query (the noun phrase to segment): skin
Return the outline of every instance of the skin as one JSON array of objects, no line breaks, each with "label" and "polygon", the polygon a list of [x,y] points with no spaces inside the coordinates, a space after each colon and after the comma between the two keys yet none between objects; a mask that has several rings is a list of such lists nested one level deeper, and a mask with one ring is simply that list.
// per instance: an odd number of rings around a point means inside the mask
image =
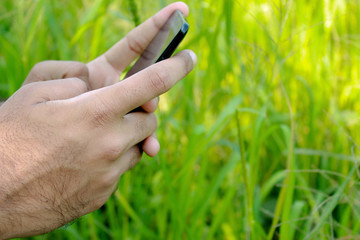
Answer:
[{"label": "skin", "polygon": [[[141,54],[162,25],[176,8],[181,10],[186,17],[189,8],[183,3],[179,2],[170,5],[136,28],[104,54],[89,63],[47,61],[36,65],[26,79],[22,87],[5,102],[0,108],[0,239],[38,235],[51,231],[77,218],[100,208],[114,191],[121,175],[139,162],[143,150],[150,156],[156,155],[159,150],[159,145],[154,135],[156,128],[156,118],[154,112],[157,106],[156,97],[167,91],[192,70],[196,61],[196,55],[188,50],[182,52],[171,58],[153,65],[118,83],[119,76],[126,67]],[[140,112],[131,112],[141,105],[144,111]]]}]

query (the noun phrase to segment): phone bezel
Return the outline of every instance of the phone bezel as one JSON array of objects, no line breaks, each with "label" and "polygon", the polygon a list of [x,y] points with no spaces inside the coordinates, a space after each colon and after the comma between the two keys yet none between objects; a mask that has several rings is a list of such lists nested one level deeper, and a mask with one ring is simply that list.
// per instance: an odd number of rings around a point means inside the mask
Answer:
[{"label": "phone bezel", "polygon": [[[173,37],[169,43],[161,53],[157,59],[150,63],[140,67],[139,66],[140,61],[143,61],[143,59],[148,59],[148,57],[143,57],[147,50],[151,45],[157,35],[155,35],[153,39],[149,44],[135,64],[134,64],[126,74],[124,78],[125,79],[153,64],[161,61],[165,59],[170,58],[176,49],[187,33],[189,28],[189,24],[188,24],[183,16],[182,12],[178,10],[175,10],[174,12],[163,26],[163,28],[174,15],[174,14],[178,14],[177,15],[174,19],[179,19],[180,17],[181,23],[180,25],[179,23],[175,29],[174,26],[170,24],[171,29],[169,30],[174,32],[175,36]],[[180,26],[179,28],[177,27]]]},{"label": "phone bezel", "polygon": [[182,11],[177,10],[173,13],[176,14],[178,14],[182,22],[182,26],[180,28],[178,32],[158,58],[155,62],[156,63],[168,58],[172,55],[180,43],[187,33],[189,28],[189,25],[185,20],[181,12]]}]

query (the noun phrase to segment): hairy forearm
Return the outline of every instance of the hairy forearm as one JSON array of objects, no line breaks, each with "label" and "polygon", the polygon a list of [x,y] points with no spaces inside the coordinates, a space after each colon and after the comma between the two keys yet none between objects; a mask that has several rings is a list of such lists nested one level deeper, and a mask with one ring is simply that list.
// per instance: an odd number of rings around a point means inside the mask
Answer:
[{"label": "hairy forearm", "polygon": [[42,186],[35,183],[44,179],[33,179],[29,182],[23,182],[15,177],[15,178],[2,179],[0,186],[0,239],[6,239],[18,237],[27,237],[45,233],[54,229],[64,224],[63,216],[60,212],[55,210],[55,208],[50,200],[44,198],[45,193],[37,188]]},{"label": "hairy forearm", "polygon": [[[23,169],[26,162],[34,162],[30,153],[26,158],[21,157],[14,151],[15,147],[4,143],[11,142],[11,136],[1,134],[0,139],[0,177],[1,175],[0,184],[0,239],[6,239],[20,237],[33,236],[44,232],[43,225],[45,224],[38,220],[40,215],[45,215],[49,216],[49,220],[56,217],[50,215],[49,207],[45,204],[43,205],[39,203],[38,199],[41,198],[41,192],[35,190],[40,186],[36,183],[42,180],[35,177],[28,178],[32,176],[31,171]],[[14,159],[21,159],[21,161],[14,161]],[[2,127],[4,134],[7,131]],[[24,147],[26,143],[20,144]],[[28,176],[27,180],[23,176]],[[29,153],[31,151],[25,151]],[[0,124],[1,129],[2,124]]]},{"label": "hairy forearm", "polygon": [[2,129],[2,133],[0,137],[0,200],[0,239],[7,239],[17,237],[21,228],[21,223],[19,217],[18,207],[15,207],[18,201],[13,194],[19,191],[18,190],[21,184],[18,180],[18,173],[16,164],[11,161],[9,154],[15,156],[10,145],[6,146],[6,142],[11,140],[3,134],[7,132],[0,123],[0,129]]},{"label": "hairy forearm", "polygon": [[16,234],[13,227],[13,223],[14,225],[16,221],[14,218],[15,212],[11,213],[10,214],[10,209],[5,209],[4,206],[5,205],[4,202],[1,202],[0,205],[0,239],[7,239],[12,238],[16,236]]},{"label": "hairy forearm", "polygon": [[9,238],[9,236],[7,236],[7,233],[10,232],[6,229],[8,228],[7,225],[7,220],[6,222],[7,215],[2,207],[3,203],[3,202],[0,201],[0,240]]},{"label": "hairy forearm", "polygon": [[1,175],[0,184],[0,239],[8,239],[14,237],[14,233],[13,226],[12,226],[16,221],[16,214],[17,216],[16,210],[11,207],[11,200],[9,196],[9,191],[8,187],[10,183],[8,174],[7,174],[5,161],[2,157],[2,159],[0,159],[0,164],[2,167],[0,170],[0,177]]},{"label": "hairy forearm", "polygon": [[4,208],[0,206],[0,239],[9,239],[19,237],[28,237],[37,235],[42,234],[51,230],[55,228],[44,228],[44,222],[49,222],[50,218],[46,220],[44,217],[43,223],[38,217],[41,212],[39,212],[29,206],[21,204],[21,206],[17,206],[4,204]]}]

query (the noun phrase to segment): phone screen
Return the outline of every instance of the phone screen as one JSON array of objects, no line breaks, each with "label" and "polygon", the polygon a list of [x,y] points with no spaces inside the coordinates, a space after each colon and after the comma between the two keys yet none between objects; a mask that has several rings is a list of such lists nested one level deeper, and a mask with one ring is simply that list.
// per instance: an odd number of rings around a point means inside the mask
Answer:
[{"label": "phone screen", "polygon": [[131,69],[130,69],[125,78],[130,76],[154,63],[155,63],[170,57],[173,53],[186,34],[188,30],[189,26],[182,14],[180,10],[176,10],[170,17],[150,43],[138,60]]}]

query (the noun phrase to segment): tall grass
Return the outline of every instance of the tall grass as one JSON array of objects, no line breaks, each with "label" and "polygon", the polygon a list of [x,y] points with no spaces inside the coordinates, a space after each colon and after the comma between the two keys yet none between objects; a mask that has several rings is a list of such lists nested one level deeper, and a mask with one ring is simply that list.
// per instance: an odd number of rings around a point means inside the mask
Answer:
[{"label": "tall grass", "polygon": [[[162,149],[159,155],[152,159],[145,157],[139,165],[122,177],[118,189],[103,208],[61,229],[35,239],[296,239],[360,239],[360,190],[358,165],[359,161],[360,119],[359,88],[360,72],[360,0],[321,0],[315,1],[283,0],[223,0],[215,1],[187,1],[191,11],[189,18],[190,31],[180,48],[192,48],[198,55],[198,65],[192,73],[161,99],[158,113],[159,123],[158,134]],[[142,1],[76,0],[50,1],[2,0],[0,7],[0,95],[5,98],[17,90],[35,62],[49,59],[89,61],[107,49],[137,24],[171,1]]]}]

